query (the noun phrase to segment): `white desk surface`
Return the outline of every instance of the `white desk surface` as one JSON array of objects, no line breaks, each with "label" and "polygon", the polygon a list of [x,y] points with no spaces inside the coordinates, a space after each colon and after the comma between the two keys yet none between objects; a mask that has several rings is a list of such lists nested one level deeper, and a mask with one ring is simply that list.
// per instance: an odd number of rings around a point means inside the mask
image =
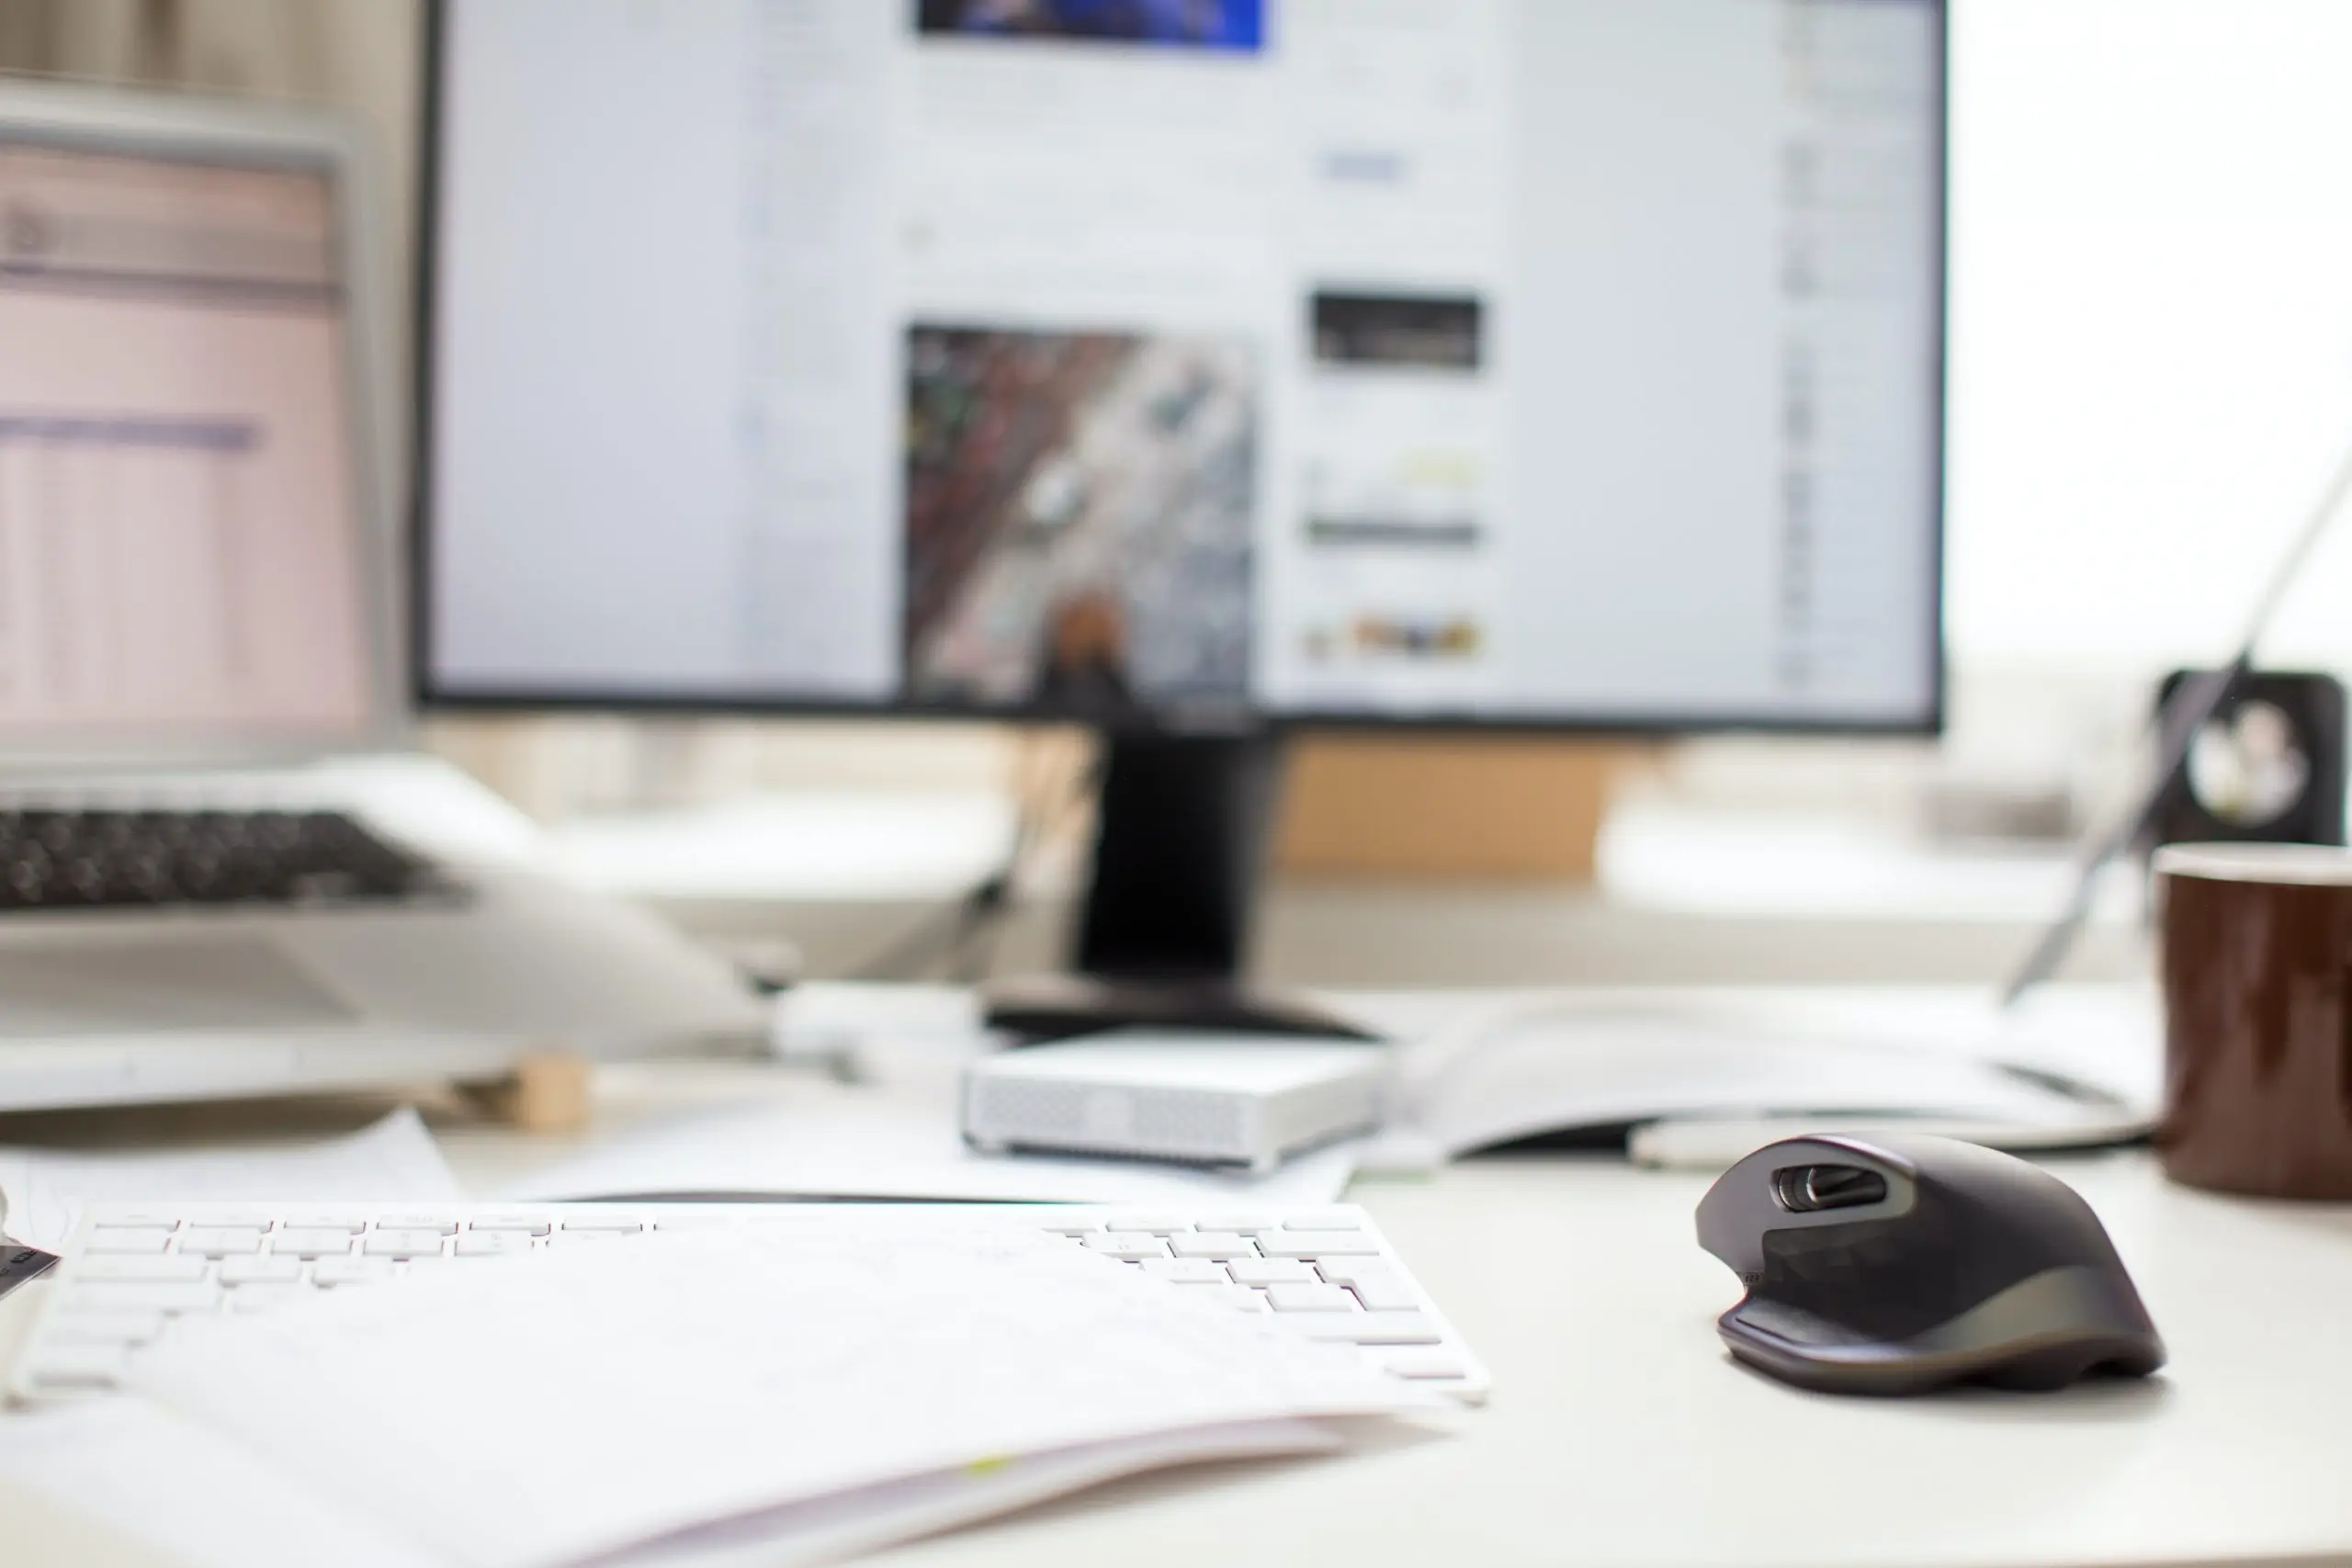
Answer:
[{"label": "white desk surface", "polygon": [[[1645,1173],[1600,1156],[1470,1161],[1426,1180],[1359,1183],[1356,1191],[1496,1375],[1493,1403],[1448,1422],[1454,1431],[1337,1459],[1231,1467],[1139,1480],[885,1555],[879,1562],[941,1565],[1261,1562],[1678,1565],[1889,1565],[2352,1562],[2352,1208],[2254,1204],[2169,1187],[2144,1155],[2119,1154],[2059,1163],[2107,1221],[2173,1351],[2173,1366],[2154,1382],[2085,1386],[2054,1397],[1978,1393],[1898,1403],[1841,1399],[1785,1390],[1727,1361],[1711,1322],[1738,1293],[1730,1275],[1694,1245],[1690,1216],[1706,1178]],[[154,1561],[17,1497],[0,1493],[0,1562],[144,1563]],[[461,1179],[481,1190],[550,1156],[547,1143],[478,1124],[453,1126],[443,1141]],[[673,1110],[679,1094],[640,1067],[633,1092]],[[0,1304],[0,1342],[23,1308]],[[635,1108],[608,1104],[615,1124]]]},{"label": "white desk surface", "polygon": [[907,1564],[1204,1563],[1241,1552],[1266,1562],[1674,1565],[1873,1565],[2352,1562],[2352,1210],[2248,1204],[2169,1187],[2145,1155],[2068,1160],[2058,1167],[2098,1207],[2132,1269],[2175,1359],[2158,1380],[2037,1396],[1978,1393],[1911,1401],[1850,1400],[1789,1390],[1736,1367],[1724,1356],[1712,1322],[1739,1293],[1729,1273],[1694,1245],[1690,1216],[1706,1178],[1645,1173],[1606,1158],[1497,1159],[1459,1165],[1426,1184],[1363,1184],[1356,1192],[1495,1374],[1496,1396],[1449,1437],[1343,1459],[1145,1480],[880,1558]]}]

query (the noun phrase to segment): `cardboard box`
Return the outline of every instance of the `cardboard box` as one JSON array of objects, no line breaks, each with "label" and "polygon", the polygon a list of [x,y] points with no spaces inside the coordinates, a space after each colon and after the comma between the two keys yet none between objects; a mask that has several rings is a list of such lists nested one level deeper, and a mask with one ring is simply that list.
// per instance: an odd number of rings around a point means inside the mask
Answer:
[{"label": "cardboard box", "polygon": [[1599,830],[1614,780],[1646,757],[1646,749],[1629,744],[1510,737],[1416,738],[1333,736],[1300,739],[1293,747],[1272,855],[1275,873],[1291,876],[1575,883],[1592,879]]}]

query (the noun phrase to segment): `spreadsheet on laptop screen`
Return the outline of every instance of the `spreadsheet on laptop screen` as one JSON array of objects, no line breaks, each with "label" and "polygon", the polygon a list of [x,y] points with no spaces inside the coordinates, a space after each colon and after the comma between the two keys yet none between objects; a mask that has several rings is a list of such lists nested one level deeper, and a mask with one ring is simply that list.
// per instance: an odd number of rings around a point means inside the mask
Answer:
[{"label": "spreadsheet on laptop screen", "polygon": [[15,140],[0,130],[0,738],[100,739],[358,731],[371,716],[372,690],[345,355],[346,324],[331,173],[321,167],[242,166]]}]

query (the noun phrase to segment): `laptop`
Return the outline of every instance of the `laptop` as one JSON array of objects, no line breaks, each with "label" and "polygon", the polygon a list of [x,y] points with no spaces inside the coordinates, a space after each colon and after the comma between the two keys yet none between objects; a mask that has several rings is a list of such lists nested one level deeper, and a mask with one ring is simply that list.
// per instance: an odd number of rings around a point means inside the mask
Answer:
[{"label": "laptop", "polygon": [[561,881],[526,820],[409,739],[384,315],[372,170],[354,128],[327,117],[229,104],[0,79],[0,1109],[257,1093],[390,1080],[498,1077],[523,1053],[559,1047],[599,1055],[765,1031],[765,1007],[730,967],[643,911]]}]

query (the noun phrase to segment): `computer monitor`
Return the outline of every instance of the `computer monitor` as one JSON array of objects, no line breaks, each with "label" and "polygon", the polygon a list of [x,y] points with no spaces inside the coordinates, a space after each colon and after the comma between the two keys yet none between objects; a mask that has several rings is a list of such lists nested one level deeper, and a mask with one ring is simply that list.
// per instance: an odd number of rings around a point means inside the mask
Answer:
[{"label": "computer monitor", "polygon": [[[1080,719],[1115,737],[1087,952],[1096,969],[1216,969],[1238,952],[1235,894],[1201,889],[1226,930],[1094,939],[1125,856],[1155,876],[1136,908],[1173,898],[1185,865],[1242,874],[1266,786],[1250,735],[1313,724],[1645,731],[1730,728],[1925,732],[1939,723],[1945,6],[1928,0],[441,0],[434,12],[421,364],[418,680],[432,703]],[[1126,843],[1122,769],[1147,830]]]}]

